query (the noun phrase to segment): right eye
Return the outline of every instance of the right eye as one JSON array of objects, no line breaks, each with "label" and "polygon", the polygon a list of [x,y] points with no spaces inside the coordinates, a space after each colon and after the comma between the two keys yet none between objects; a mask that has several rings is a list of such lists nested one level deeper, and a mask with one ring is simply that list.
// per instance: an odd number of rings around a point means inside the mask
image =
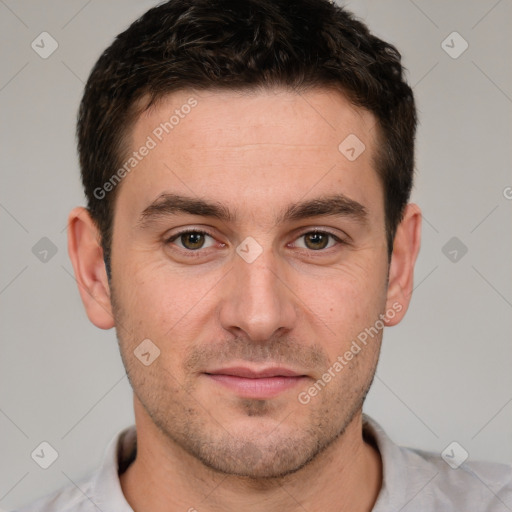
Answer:
[{"label": "right eye", "polygon": [[[185,230],[171,236],[171,237],[166,240],[166,243],[172,243],[177,246],[181,249],[188,251],[197,251],[201,249],[211,247],[213,243],[205,247],[205,243],[206,237],[213,238],[211,235],[204,231],[196,230]],[[179,241],[179,243],[174,244],[175,241]]]}]

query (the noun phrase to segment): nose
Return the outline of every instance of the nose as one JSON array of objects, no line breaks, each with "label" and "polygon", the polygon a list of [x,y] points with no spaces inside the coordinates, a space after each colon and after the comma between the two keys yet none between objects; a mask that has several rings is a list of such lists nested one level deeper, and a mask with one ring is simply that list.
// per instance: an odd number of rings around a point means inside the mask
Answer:
[{"label": "nose", "polygon": [[297,319],[297,300],[290,285],[287,281],[283,263],[277,261],[271,249],[265,249],[251,264],[236,254],[233,268],[225,277],[226,281],[220,307],[220,321],[223,328],[231,332],[237,336],[241,336],[243,330],[244,336],[256,343],[263,343],[273,337],[291,330],[295,326]]}]

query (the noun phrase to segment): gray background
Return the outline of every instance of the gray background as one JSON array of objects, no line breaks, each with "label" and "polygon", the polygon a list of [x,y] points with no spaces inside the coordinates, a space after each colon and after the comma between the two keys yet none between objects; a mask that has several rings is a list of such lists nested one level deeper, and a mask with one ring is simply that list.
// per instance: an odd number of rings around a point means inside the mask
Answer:
[{"label": "gray background", "polygon": [[[415,276],[415,291],[410,309],[402,325],[386,330],[381,361],[365,410],[380,422],[397,443],[441,452],[454,439],[469,452],[469,458],[512,461],[512,343],[512,253],[511,220],[512,199],[511,152],[512,74],[510,70],[512,2],[508,1],[397,1],[352,1],[346,5],[366,21],[375,33],[400,48],[417,100],[420,116],[416,186],[412,197],[424,211],[423,242]],[[2,354],[0,361],[0,507],[8,510],[89,473],[99,462],[106,446],[116,432],[133,421],[130,389],[119,357],[114,331],[101,331],[89,323],[83,309],[67,254],[65,226],[69,209],[83,203],[74,140],[75,116],[85,80],[99,55],[117,33],[156,2],[135,0],[55,0],[47,2],[0,0],[1,39],[0,103],[2,108],[0,218],[2,233],[0,283]],[[44,440],[60,453],[55,463],[44,471],[31,459],[31,452]],[[30,45],[45,30],[59,43],[56,52],[43,60]],[[441,43],[456,30],[470,46],[457,58],[450,57]],[[58,250],[41,261],[31,249],[46,236]],[[444,45],[452,54],[462,49],[463,40],[453,35]],[[456,245],[442,248],[453,237]]]}]

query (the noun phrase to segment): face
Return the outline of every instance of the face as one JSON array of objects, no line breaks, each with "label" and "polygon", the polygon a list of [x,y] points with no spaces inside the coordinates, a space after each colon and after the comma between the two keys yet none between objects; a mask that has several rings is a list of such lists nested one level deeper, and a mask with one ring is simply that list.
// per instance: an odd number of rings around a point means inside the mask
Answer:
[{"label": "face", "polygon": [[372,160],[376,146],[375,119],[370,113],[353,107],[341,94],[320,89],[300,94],[283,90],[246,93],[207,91],[174,93],[136,120],[131,139],[131,149],[138,152],[137,163],[123,178],[116,202],[113,233],[111,298],[121,353],[140,408],[168,442],[179,446],[208,466],[225,473],[257,477],[280,476],[300,469],[340,436],[360,410],[376,369],[386,308],[388,267],[382,187]]}]

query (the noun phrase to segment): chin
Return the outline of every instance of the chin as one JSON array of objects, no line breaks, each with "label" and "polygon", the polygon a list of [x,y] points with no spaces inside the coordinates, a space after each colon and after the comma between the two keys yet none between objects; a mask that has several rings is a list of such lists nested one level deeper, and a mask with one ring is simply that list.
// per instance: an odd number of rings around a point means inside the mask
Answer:
[{"label": "chin", "polygon": [[234,451],[221,449],[216,453],[203,454],[199,457],[205,465],[217,472],[227,475],[254,480],[265,480],[282,478],[298,471],[311,461],[316,454],[306,454],[303,450],[297,451],[295,442],[292,446],[281,446],[277,448],[271,445],[263,446],[250,442],[244,442]]}]

